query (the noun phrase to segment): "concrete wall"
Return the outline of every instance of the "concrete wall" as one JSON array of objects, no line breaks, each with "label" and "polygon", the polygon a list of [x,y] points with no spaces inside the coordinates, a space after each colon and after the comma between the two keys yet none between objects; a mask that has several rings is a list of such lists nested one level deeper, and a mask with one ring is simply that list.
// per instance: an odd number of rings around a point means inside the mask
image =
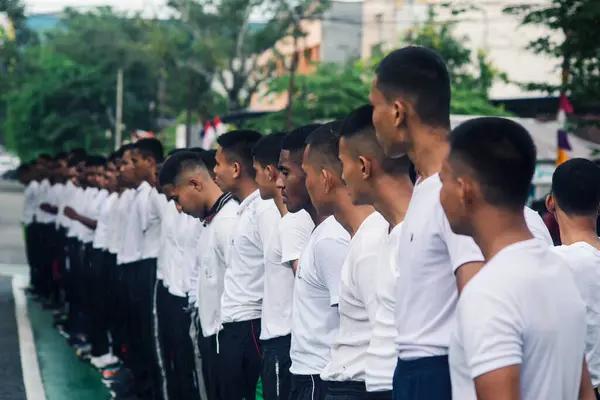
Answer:
[{"label": "concrete wall", "polygon": [[345,62],[361,58],[362,46],[363,2],[354,2],[334,1],[330,9],[324,14],[322,24],[321,60],[327,62]]}]

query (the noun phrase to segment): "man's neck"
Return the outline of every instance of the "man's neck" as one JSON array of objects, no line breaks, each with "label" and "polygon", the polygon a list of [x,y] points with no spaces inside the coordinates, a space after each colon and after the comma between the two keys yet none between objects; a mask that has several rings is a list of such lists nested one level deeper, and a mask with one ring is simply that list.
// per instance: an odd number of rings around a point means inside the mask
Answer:
[{"label": "man's neck", "polygon": [[409,156],[414,163],[419,175],[425,179],[441,171],[443,162],[449,151],[449,145],[447,141],[448,131],[444,129],[424,128],[424,131],[414,135],[414,141]]},{"label": "man's neck", "polygon": [[348,232],[352,238],[353,237],[365,219],[375,211],[373,207],[369,205],[367,206],[357,206],[353,205],[349,196],[344,189],[344,192],[337,196],[338,198],[335,204],[334,215],[336,219]]},{"label": "man's neck", "polygon": [[413,188],[412,184],[408,178],[396,178],[386,175],[376,180],[373,187],[377,199],[373,205],[375,210],[379,212],[389,224],[392,228],[396,226],[404,220],[412,194]]},{"label": "man's neck", "polygon": [[257,190],[257,186],[254,180],[246,179],[245,178],[240,181],[238,186],[233,194],[241,203],[250,195]]},{"label": "man's neck", "polygon": [[579,242],[585,242],[598,249],[600,249],[600,240],[597,234],[597,225],[596,216],[583,216],[571,217],[561,213],[556,216],[558,221],[560,234],[560,240],[563,245],[570,245]]},{"label": "man's neck", "polygon": [[487,206],[483,209],[475,212],[473,218],[474,224],[472,237],[482,252],[486,261],[488,261],[496,255],[501,250],[513,244],[534,238],[526,223],[524,215],[522,211],[511,211],[503,210],[493,207]]},{"label": "man's neck", "polygon": [[211,187],[207,188],[208,192],[208,203],[207,210],[210,210],[215,205],[219,198],[223,195],[223,192],[215,183],[213,187]]},{"label": "man's neck", "polygon": [[273,199],[274,202],[277,207],[279,212],[282,217],[288,213],[287,207],[285,206],[281,192],[279,189],[276,189],[276,193]]}]

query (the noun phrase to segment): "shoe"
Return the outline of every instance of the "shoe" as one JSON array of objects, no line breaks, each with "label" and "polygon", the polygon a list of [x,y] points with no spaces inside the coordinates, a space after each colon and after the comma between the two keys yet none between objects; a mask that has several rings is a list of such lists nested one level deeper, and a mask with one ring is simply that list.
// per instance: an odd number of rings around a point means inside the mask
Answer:
[{"label": "shoe", "polygon": [[107,353],[102,356],[98,357],[92,357],[90,361],[93,366],[100,370],[102,370],[115,365],[119,362],[118,358],[109,353]]},{"label": "shoe", "polygon": [[84,360],[89,360],[91,357],[91,352],[92,348],[90,344],[81,344],[83,345],[76,346],[76,356],[81,360],[86,361]]}]

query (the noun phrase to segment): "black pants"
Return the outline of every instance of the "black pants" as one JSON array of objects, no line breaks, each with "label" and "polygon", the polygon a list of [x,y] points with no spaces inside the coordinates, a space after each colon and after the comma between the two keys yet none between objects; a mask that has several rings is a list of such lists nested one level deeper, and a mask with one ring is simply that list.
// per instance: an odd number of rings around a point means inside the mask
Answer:
[{"label": "black pants", "polygon": [[55,303],[58,299],[53,298],[56,294],[56,287],[57,283],[54,275],[55,251],[57,244],[57,238],[55,224],[39,224],[39,242],[37,251],[40,252],[38,271],[38,276],[39,280],[38,284],[39,288],[39,293],[47,300],[51,300]]},{"label": "black pants", "polygon": [[90,336],[90,343],[92,346],[92,356],[97,357],[101,356],[109,352],[108,327],[108,310],[106,305],[107,299],[108,272],[105,263],[105,253],[103,250],[91,248],[89,258],[90,262],[89,269],[89,281],[92,283],[89,288],[88,294],[91,299],[90,306],[90,319],[91,323]]},{"label": "black pants", "polygon": [[[191,320],[189,314],[184,310],[189,301],[184,297],[178,297],[171,294],[163,287],[161,295],[164,295],[164,309],[167,309],[168,324],[163,324],[161,348],[167,383],[167,390],[169,399],[194,400],[200,400],[199,396],[200,392],[197,383],[193,346],[189,334]],[[160,320],[165,321],[164,316],[159,316]]]},{"label": "black pants", "polygon": [[260,319],[248,320],[250,321],[236,322],[223,324],[223,329],[218,333],[219,367],[219,381],[223,384],[219,385],[222,400],[231,400],[254,399],[256,395],[256,387],[261,370],[262,357],[259,342],[261,323]]},{"label": "black pants", "polygon": [[283,399],[287,400],[291,391],[291,374],[289,371],[291,364],[290,353],[291,335],[261,341],[262,359],[262,370],[261,375],[263,391],[263,398],[266,400],[279,400]]},{"label": "black pants", "polygon": [[392,400],[393,398],[393,392],[391,391],[378,391],[376,392],[367,392],[366,397],[364,397],[368,400]]},{"label": "black pants", "polygon": [[26,254],[29,266],[30,272],[30,283],[33,288],[36,289],[37,279],[37,263],[38,261],[36,257],[38,249],[37,248],[39,241],[37,237],[38,232],[36,228],[37,228],[37,224],[34,222],[29,224],[25,228],[25,236]]},{"label": "black pants", "polygon": [[321,379],[319,375],[292,375],[292,390],[290,394],[289,400],[324,400],[327,392],[327,383]]},{"label": "black pants", "polygon": [[325,397],[326,400],[364,400],[367,395],[366,387],[364,382],[357,382],[351,381],[341,382],[327,381],[327,393]]},{"label": "black pants", "polygon": [[68,258],[68,268],[67,281],[65,286],[67,293],[67,297],[69,305],[68,319],[69,321],[69,329],[74,333],[83,333],[85,329],[84,316],[85,307],[83,303],[85,295],[85,290],[83,287],[83,261],[81,243],[74,237],[67,238]]},{"label": "black pants", "polygon": [[442,400],[452,400],[450,373],[448,361],[448,356],[437,356],[435,357],[429,357],[408,361],[399,360],[395,370],[393,381],[393,400],[427,400],[431,399]]},{"label": "black pants", "polygon": [[216,339],[216,335],[204,337],[200,329],[198,340],[199,351],[202,359],[202,370],[206,392],[209,400],[220,400],[219,378],[218,369],[218,359]]},{"label": "black pants", "polygon": [[105,259],[105,267],[108,273],[107,280],[107,284],[105,294],[106,298],[107,326],[111,338],[112,352],[118,359],[123,359],[123,348],[125,344],[125,333],[123,327],[124,323],[120,320],[122,305],[122,301],[119,297],[121,294],[122,278],[122,271],[116,262],[116,255],[109,252],[105,252],[104,261]]}]

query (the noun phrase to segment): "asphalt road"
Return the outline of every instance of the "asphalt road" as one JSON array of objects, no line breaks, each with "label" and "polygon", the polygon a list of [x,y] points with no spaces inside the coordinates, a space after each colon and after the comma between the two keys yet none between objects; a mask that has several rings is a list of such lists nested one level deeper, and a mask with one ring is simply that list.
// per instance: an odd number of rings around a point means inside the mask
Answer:
[{"label": "asphalt road", "polygon": [[25,265],[26,263],[24,248],[23,236],[21,224],[21,220],[23,205],[23,194],[19,186],[8,182],[0,182],[0,264]]}]

